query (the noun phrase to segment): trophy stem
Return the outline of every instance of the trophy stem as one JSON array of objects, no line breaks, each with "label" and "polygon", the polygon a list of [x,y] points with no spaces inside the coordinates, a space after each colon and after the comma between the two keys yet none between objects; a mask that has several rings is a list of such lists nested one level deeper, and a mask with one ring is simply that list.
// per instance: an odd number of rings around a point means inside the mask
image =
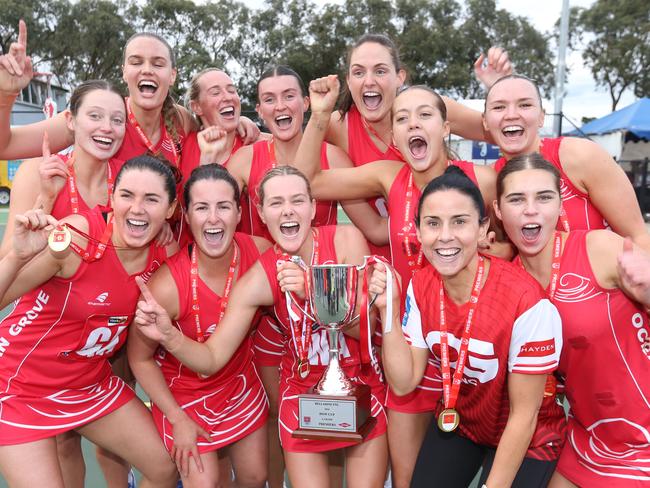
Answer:
[{"label": "trophy stem", "polygon": [[354,392],[355,388],[354,384],[347,378],[340,365],[338,356],[339,352],[339,337],[340,327],[336,323],[327,325],[329,349],[329,363],[321,379],[314,390],[321,395],[346,396]]}]

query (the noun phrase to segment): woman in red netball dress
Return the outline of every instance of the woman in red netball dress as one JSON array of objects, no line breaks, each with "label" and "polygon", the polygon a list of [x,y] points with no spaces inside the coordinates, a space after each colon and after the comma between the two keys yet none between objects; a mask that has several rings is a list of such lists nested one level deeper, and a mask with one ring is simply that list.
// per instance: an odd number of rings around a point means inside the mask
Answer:
[{"label": "woman in red netball dress", "polygon": [[[483,464],[482,482],[487,486],[547,486],[563,440],[555,424],[564,425],[563,411],[558,405],[555,418],[538,419],[547,374],[556,369],[562,344],[560,317],[538,284],[513,263],[478,254],[478,244],[487,232],[488,223],[482,198],[477,188],[459,168],[451,167],[425,187],[420,199],[416,220],[418,237],[429,265],[414,275],[408,287],[402,328],[397,327],[383,336],[383,363],[388,382],[397,393],[407,394],[420,383],[430,355],[434,356],[444,392],[435,412],[437,423],[430,426],[415,468],[411,486],[430,486],[433,479],[446,487],[466,487]],[[370,292],[382,293],[386,282],[385,271],[373,273]],[[394,317],[398,318],[399,293],[393,292]],[[385,318],[385,294],[376,303]]]},{"label": "woman in red netball dress", "polygon": [[[304,114],[310,104],[301,78],[295,71],[286,66],[276,66],[263,73],[258,82],[258,98],[257,111],[272,135],[271,140],[262,140],[252,145],[241,148],[231,159],[228,165],[228,169],[238,182],[242,190],[247,192],[252,208],[258,204],[257,188],[261,179],[268,169],[285,164],[293,164],[302,138],[302,126]],[[343,204],[351,219],[371,235],[378,226],[374,224],[372,210],[361,202],[351,205]],[[320,165],[325,168],[349,165],[349,161],[342,150],[332,145],[323,143],[320,148]],[[336,202],[332,201],[318,202],[314,226],[331,225],[336,223]],[[270,235],[257,212],[251,212],[251,225],[252,233],[270,239]],[[215,162],[204,157],[203,162]]]},{"label": "woman in red netball dress", "polygon": [[[349,487],[382,485],[385,475],[387,452],[384,433],[386,426],[381,401],[384,389],[379,375],[371,365],[359,364],[360,342],[349,335],[359,331],[356,327],[342,336],[340,347],[350,355],[344,354],[340,362],[349,378],[371,386],[372,412],[378,421],[363,443],[353,446],[345,442],[295,439],[290,435],[297,427],[297,395],[305,392],[318,381],[329,358],[323,329],[307,322],[305,327],[313,327],[304,342],[300,338],[300,326],[293,322],[286,307],[285,291],[304,292],[303,272],[292,263],[285,262],[288,256],[296,255],[309,264],[336,263],[361,263],[367,250],[363,237],[355,227],[344,226],[312,228],[310,223],[315,213],[315,204],[304,176],[292,167],[280,166],[268,172],[260,184],[261,214],[277,244],[263,254],[259,261],[234,286],[224,318],[211,337],[202,345],[180,334],[171,324],[164,311],[144,289],[146,301],[141,301],[135,318],[143,333],[160,342],[183,363],[202,374],[211,374],[225,365],[247,333],[249,325],[259,306],[273,306],[278,322],[283,328],[285,349],[281,363],[280,433],[291,484],[296,487],[329,487],[328,450],[345,448],[347,462],[345,476]],[[308,373],[303,379],[298,373],[298,362],[310,365]]]},{"label": "woman in red netball dress", "polygon": [[122,457],[143,472],[147,486],[173,486],[176,478],[175,468],[164,450],[149,414],[130,388],[120,379],[112,375],[108,359],[124,341],[138,296],[135,275],[147,279],[167,256],[168,250],[151,243],[175,205],[175,181],[170,169],[158,160],[144,156],[126,163],[117,175],[112,200],[113,211],[106,222],[98,208],[67,217],[52,233],[51,250],[44,250],[49,230],[41,211],[17,218],[13,249],[2,259],[1,306],[19,298],[13,311],[0,323],[0,388],[2,400],[0,408],[0,470],[11,486],[64,486],[57,459],[55,436],[73,429],[104,448]]},{"label": "woman in red netball dress", "polygon": [[562,231],[610,228],[621,236],[629,236],[639,245],[650,250],[650,238],[645,227],[633,188],[624,172],[599,144],[587,139],[567,137],[541,139],[538,132],[544,121],[544,112],[538,87],[528,78],[516,74],[499,79],[491,88],[487,95],[484,114],[484,126],[503,153],[503,157],[495,163],[495,170],[500,171],[509,160],[516,156],[538,152],[560,171],[563,212],[557,226]]},{"label": "woman in red netball dress", "polygon": [[[413,86],[399,93],[393,104],[393,139],[397,148],[405,157],[407,164],[390,161],[375,161],[356,168],[314,172],[316,148],[324,134],[338,90],[337,77],[331,76],[313,81],[310,85],[313,111],[296,166],[313,175],[312,184],[316,196],[325,199],[338,199],[381,197],[388,202],[390,247],[392,263],[404,283],[408,283],[412,275],[425,264],[415,230],[414,217],[421,190],[431,179],[442,174],[449,165],[457,165],[479,186],[487,204],[494,200],[494,170],[485,166],[474,166],[471,162],[451,160],[444,141],[449,134],[446,107],[441,97],[426,86]],[[398,397],[389,391],[387,405],[390,419],[388,433],[393,481],[397,487],[408,486],[421,444],[440,395],[440,386],[435,380],[437,373],[432,361],[421,383],[413,393],[405,397]]]},{"label": "woman in red netball dress", "polygon": [[[128,87],[129,96],[126,100],[127,118],[125,138],[116,157],[123,161],[148,152],[162,155],[174,166],[179,167],[183,141],[187,134],[196,129],[192,123],[192,118],[185,108],[175,104],[169,90],[175,81],[177,71],[174,53],[170,46],[162,37],[152,33],[137,33],[128,40],[125,46],[123,62],[123,78]],[[20,21],[18,42],[12,44],[9,54],[0,57],[0,156],[7,159],[15,159],[40,156],[41,144],[44,132],[48,133],[52,151],[60,151],[73,144],[73,135],[67,125],[65,113],[35,124],[11,128],[10,123],[11,106],[20,92],[32,78],[31,60],[26,56],[27,29],[25,23]],[[255,140],[259,132],[248,119],[245,126]]]},{"label": "woman in red netball dress", "polygon": [[520,264],[544,287],[561,315],[564,343],[558,372],[564,380],[566,396],[571,408],[568,420],[567,438],[551,487],[587,486],[650,487],[650,377],[647,372],[650,361],[650,329],[647,311],[650,304],[650,281],[647,276],[649,257],[628,240],[606,230],[577,230],[567,233],[555,229],[561,210],[561,176],[557,169],[538,154],[513,157],[498,176],[498,213],[510,238],[519,250]]},{"label": "woman in red netball dress", "polygon": [[[160,435],[177,464],[184,486],[216,486],[230,477],[230,472],[219,472],[218,450],[227,450],[234,468],[236,487],[263,487],[266,482],[266,432],[267,398],[253,363],[253,351],[250,337],[243,341],[228,364],[215,375],[203,377],[185,367],[173,356],[132,328],[128,343],[129,361],[138,381],[153,402],[152,412]],[[234,284],[269,246],[268,241],[235,232],[240,215],[238,186],[226,170],[215,164],[195,168],[185,186],[186,217],[193,236],[193,245],[172,257],[152,276],[148,286],[157,302],[163,306],[179,330],[194,340],[205,341],[219,323]]]},{"label": "woman in red netball dress", "polygon": [[[70,110],[66,114],[67,124],[74,134],[74,145],[71,153],[50,155],[49,140],[45,133],[43,144],[43,157],[26,161],[20,167],[13,181],[12,194],[8,223],[3,239],[2,254],[7,253],[12,241],[14,216],[34,207],[40,208],[58,219],[85,211],[98,205],[109,208],[114,178],[123,162],[113,157],[121,146],[125,131],[126,112],[123,97],[107,81],[96,80],[83,83],[75,89],[70,100]],[[57,449],[66,485],[71,487],[84,485],[85,471],[80,436],[72,430],[57,436]],[[124,486],[130,467],[110,453],[98,448],[97,457],[109,486]],[[120,376],[127,381],[132,380],[127,368],[125,355],[117,354],[111,361],[118,366],[116,371],[127,371]]]},{"label": "woman in red netball dress", "polygon": [[[202,132],[192,132],[186,139],[183,146],[181,169],[184,181],[187,181],[192,170],[201,164],[201,160],[218,164],[227,167],[231,158],[244,144],[244,140],[238,131],[241,113],[241,102],[235,85],[227,73],[216,68],[208,68],[195,75],[190,82],[190,88],[186,95],[186,106],[198,120]],[[241,203],[242,217],[237,230],[244,233],[251,234],[250,223],[251,222],[249,201],[246,195],[242,194]],[[217,140],[219,144],[211,144]]]},{"label": "woman in red netball dress", "polygon": [[43,158],[26,161],[20,166],[13,181],[12,196],[7,226],[3,239],[2,255],[8,251],[13,235],[13,223],[15,215],[23,213],[35,206],[58,219],[99,205],[108,207],[114,179],[122,163],[114,158],[124,136],[126,115],[123,98],[108,82],[97,80],[83,83],[74,90],[70,102],[70,110],[67,115],[69,124],[74,133],[75,140],[72,152],[65,155],[51,155],[47,138],[43,141]]},{"label": "woman in red netball dress", "polygon": [[[358,39],[348,51],[346,81],[338,112],[332,113],[325,139],[345,150],[356,167],[370,162],[380,160],[406,161],[404,157],[392,142],[392,127],[391,108],[398,90],[405,82],[407,74],[401,62],[397,48],[389,37],[378,34],[366,34]],[[485,135],[480,127],[480,115],[445,97],[452,132],[470,139],[483,139]],[[492,47],[487,56],[481,55],[475,65],[475,73],[488,87],[496,80],[512,70],[506,51]],[[388,217],[386,199],[374,198],[368,200],[380,215]],[[370,244],[371,250],[389,258],[389,246],[375,247]]]}]

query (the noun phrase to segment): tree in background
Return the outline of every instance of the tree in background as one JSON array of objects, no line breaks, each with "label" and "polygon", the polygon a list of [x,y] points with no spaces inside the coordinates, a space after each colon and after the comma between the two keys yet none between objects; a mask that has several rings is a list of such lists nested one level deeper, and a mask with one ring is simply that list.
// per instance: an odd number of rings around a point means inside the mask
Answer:
[{"label": "tree in background", "polygon": [[474,97],[482,95],[482,89],[473,78],[472,65],[477,56],[494,44],[506,47],[518,70],[541,81],[542,90],[552,86],[553,72],[548,36],[535,30],[525,19],[496,8],[495,0],[468,0],[465,7],[459,0],[347,0],[343,3],[318,5],[312,0],[268,0],[262,9],[251,9],[238,0],[224,0],[200,3],[189,0],[54,0],[50,2],[0,0],[0,45],[4,50],[16,36],[15,30],[20,17],[28,22],[30,54],[56,74],[60,81],[71,87],[88,78],[105,78],[120,83],[123,46],[132,33],[143,30],[160,34],[171,44],[175,52],[179,70],[174,94],[179,97],[185,90],[191,77],[204,68],[212,66],[224,68],[237,80],[244,108],[250,110],[255,106],[257,78],[272,64],[287,64],[293,67],[306,81],[332,73],[343,75],[348,46],[365,33],[383,33],[393,38],[400,50],[412,83],[423,83],[449,95]]},{"label": "tree in background", "polygon": [[574,28],[584,44],[583,58],[598,85],[606,87],[609,91],[612,102],[612,112],[616,109],[621,96],[626,89],[632,89],[638,97],[648,96],[650,92],[650,76],[647,71],[650,60],[650,11],[647,0],[597,0],[590,8],[578,10],[577,23]]}]

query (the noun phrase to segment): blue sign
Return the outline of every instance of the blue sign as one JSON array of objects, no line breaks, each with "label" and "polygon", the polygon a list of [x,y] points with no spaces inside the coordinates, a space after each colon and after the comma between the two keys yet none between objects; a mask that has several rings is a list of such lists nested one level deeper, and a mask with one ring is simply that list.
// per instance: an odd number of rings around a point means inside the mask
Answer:
[{"label": "blue sign", "polygon": [[500,156],[500,151],[498,146],[484,142],[473,141],[472,146],[472,159],[497,160]]}]

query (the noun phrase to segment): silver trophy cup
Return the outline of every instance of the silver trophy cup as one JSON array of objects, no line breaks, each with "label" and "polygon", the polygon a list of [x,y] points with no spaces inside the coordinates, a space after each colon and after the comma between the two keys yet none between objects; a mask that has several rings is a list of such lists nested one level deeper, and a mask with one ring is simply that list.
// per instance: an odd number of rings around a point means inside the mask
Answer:
[{"label": "silver trophy cup", "polygon": [[331,439],[361,442],[376,423],[370,412],[370,389],[368,385],[356,385],[344,374],[339,361],[339,338],[341,331],[357,319],[354,313],[356,307],[359,272],[365,268],[365,263],[360,266],[341,264],[315,265],[307,267],[296,257],[292,261],[305,269],[307,285],[307,299],[312,315],[302,310],[310,319],[326,328],[328,337],[329,363],[315,387],[307,393],[299,395],[299,428],[292,433],[294,437],[309,439]]},{"label": "silver trophy cup", "polygon": [[329,350],[329,363],[322,377],[315,388],[316,392],[323,395],[344,396],[351,394],[355,389],[354,385],[347,377],[339,364],[339,335],[342,329],[353,321],[356,305],[359,268],[352,265],[337,264],[339,265],[319,265],[310,267],[310,294],[309,299],[314,316],[314,320],[327,329]]}]

